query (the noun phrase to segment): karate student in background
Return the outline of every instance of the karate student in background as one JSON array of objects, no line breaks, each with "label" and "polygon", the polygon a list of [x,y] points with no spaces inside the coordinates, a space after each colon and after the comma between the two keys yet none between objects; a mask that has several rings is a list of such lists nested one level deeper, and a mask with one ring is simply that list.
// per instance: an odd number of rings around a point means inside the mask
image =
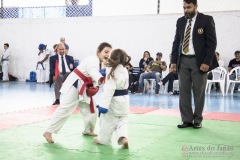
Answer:
[{"label": "karate student in background", "polygon": [[97,118],[97,114],[95,104],[93,100],[93,96],[97,93],[99,85],[103,83],[105,79],[99,71],[99,67],[102,61],[106,61],[109,57],[110,52],[112,48],[109,43],[103,42],[98,46],[97,53],[91,56],[87,57],[81,61],[80,65],[71,72],[65,81],[60,91],[63,95],[62,101],[59,106],[54,113],[49,125],[46,130],[46,132],[42,135],[45,137],[46,141],[50,143],[54,143],[52,137],[52,133],[58,133],[59,131],[77,106],[80,108],[84,123],[84,131],[81,133],[84,135],[97,136],[94,132],[96,122]]},{"label": "karate student in background", "polygon": [[0,57],[2,65],[2,69],[3,75],[1,83],[2,82],[8,82],[9,80],[8,71],[9,65],[9,61],[11,53],[9,49],[9,45],[10,44],[6,43],[4,45],[4,52],[2,53],[2,57]]},{"label": "karate student in background", "polygon": [[129,97],[128,92],[129,78],[128,71],[125,66],[130,62],[131,58],[124,51],[120,49],[116,49],[111,52],[111,55],[106,64],[106,76],[105,83],[103,87],[103,92],[101,96],[101,101],[97,107],[99,111],[100,119],[100,132],[98,137],[94,141],[94,143],[107,145],[111,144],[111,138],[114,131],[116,132],[118,139],[118,144],[122,146],[123,150],[128,148],[128,126],[129,104]]},{"label": "karate student in background", "polygon": [[38,50],[39,48],[38,56],[38,60],[36,68],[37,72],[37,83],[45,83],[47,78],[46,75],[47,66],[49,54],[50,53],[46,52],[46,45],[42,44],[39,44]]}]

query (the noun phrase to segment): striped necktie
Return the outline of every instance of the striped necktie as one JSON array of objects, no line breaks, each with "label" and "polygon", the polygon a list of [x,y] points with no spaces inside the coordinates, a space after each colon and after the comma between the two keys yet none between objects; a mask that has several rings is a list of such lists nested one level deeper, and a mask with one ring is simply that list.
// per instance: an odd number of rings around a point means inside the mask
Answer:
[{"label": "striped necktie", "polygon": [[188,54],[187,53],[189,50],[189,42],[191,29],[191,25],[192,19],[189,19],[189,23],[186,30],[184,38],[183,46],[183,50],[184,54]]}]

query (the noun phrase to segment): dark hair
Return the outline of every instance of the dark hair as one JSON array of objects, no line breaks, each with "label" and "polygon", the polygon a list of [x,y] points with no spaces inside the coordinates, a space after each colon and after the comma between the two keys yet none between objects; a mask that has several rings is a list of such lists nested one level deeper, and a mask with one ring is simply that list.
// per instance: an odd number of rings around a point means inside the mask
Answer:
[{"label": "dark hair", "polygon": [[143,59],[145,57],[145,53],[149,53],[148,54],[150,58],[151,56],[149,51],[144,51],[143,55]]},{"label": "dark hair", "polygon": [[56,48],[58,44],[54,44],[56,45],[53,45],[53,49],[55,49]]},{"label": "dark hair", "polygon": [[8,48],[9,46],[9,44],[8,43],[4,43],[4,46],[5,44]]},{"label": "dark hair", "polygon": [[160,52],[159,51],[156,55],[162,56],[162,53]]},{"label": "dark hair", "polygon": [[109,59],[107,61],[105,65],[108,67],[112,67],[110,72],[107,77],[109,80],[110,76],[113,78],[114,78],[114,72],[118,65],[121,64],[125,67],[128,63],[129,65],[129,63],[131,59],[131,57],[127,55],[127,53],[121,49],[114,49],[111,53],[111,55]]},{"label": "dark hair", "polygon": [[184,0],[184,2],[186,2],[187,4],[194,3],[192,4],[197,5],[197,0]]},{"label": "dark hair", "polygon": [[240,53],[240,51],[238,49],[236,52],[235,50],[235,55],[239,53]]},{"label": "dark hair", "polygon": [[218,56],[221,55],[217,52],[214,53]]},{"label": "dark hair", "polygon": [[104,42],[100,44],[97,49],[97,52],[101,52],[105,47],[113,48],[112,47],[109,43],[105,42]]}]

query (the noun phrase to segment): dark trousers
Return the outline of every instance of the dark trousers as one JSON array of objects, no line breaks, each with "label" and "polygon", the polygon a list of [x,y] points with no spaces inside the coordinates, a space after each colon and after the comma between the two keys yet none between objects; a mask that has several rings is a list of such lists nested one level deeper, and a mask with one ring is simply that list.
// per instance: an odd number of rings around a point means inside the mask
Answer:
[{"label": "dark trousers", "polygon": [[61,74],[59,74],[58,78],[56,80],[54,85],[55,97],[56,99],[60,99],[60,92],[59,92],[61,88],[63,83],[66,79],[70,73],[66,73],[65,75]]},{"label": "dark trousers", "polygon": [[163,86],[164,85],[168,82],[168,92],[173,92],[173,84],[174,80],[177,80],[178,78],[178,74],[173,72],[169,72],[167,76],[164,77],[164,79],[162,79]]},{"label": "dark trousers", "polygon": [[[183,122],[188,122],[201,123],[203,118],[202,114],[204,106],[205,100],[205,90],[207,79],[207,73],[202,73],[197,65],[196,58],[190,58],[183,56],[181,56],[179,69],[178,74],[179,72],[179,76],[180,102],[180,109],[181,117]],[[192,103],[192,94],[193,93],[194,103],[195,107],[193,112]]]}]

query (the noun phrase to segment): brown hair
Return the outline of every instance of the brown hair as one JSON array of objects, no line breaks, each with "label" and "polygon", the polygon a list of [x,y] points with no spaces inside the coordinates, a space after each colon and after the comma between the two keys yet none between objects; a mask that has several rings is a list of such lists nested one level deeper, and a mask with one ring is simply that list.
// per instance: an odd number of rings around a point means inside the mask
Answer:
[{"label": "brown hair", "polygon": [[129,65],[129,63],[131,59],[131,57],[127,55],[127,53],[121,49],[114,49],[111,53],[111,55],[109,59],[107,61],[105,65],[108,67],[112,67],[110,72],[107,77],[109,79],[111,75],[112,78],[116,78],[114,76],[114,72],[118,65],[120,64],[124,66],[125,67],[128,63]]},{"label": "brown hair", "polygon": [[143,55],[143,59],[145,57],[145,53],[147,53],[149,55],[149,59],[151,56],[149,51],[144,51]]},{"label": "brown hair", "polygon": [[100,44],[97,49],[97,52],[101,52],[105,47],[113,48],[112,47],[109,43],[105,42],[104,42]]},{"label": "brown hair", "polygon": [[220,56],[219,52],[216,52],[214,53],[218,56]]}]

